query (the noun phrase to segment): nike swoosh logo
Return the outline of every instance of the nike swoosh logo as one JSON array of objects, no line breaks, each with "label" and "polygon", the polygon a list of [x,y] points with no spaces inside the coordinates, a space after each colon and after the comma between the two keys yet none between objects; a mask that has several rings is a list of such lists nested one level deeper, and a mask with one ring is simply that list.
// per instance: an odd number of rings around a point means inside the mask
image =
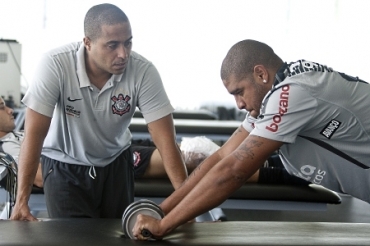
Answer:
[{"label": "nike swoosh logo", "polygon": [[71,102],[78,101],[78,100],[82,100],[82,98],[72,99],[69,97],[66,99]]}]

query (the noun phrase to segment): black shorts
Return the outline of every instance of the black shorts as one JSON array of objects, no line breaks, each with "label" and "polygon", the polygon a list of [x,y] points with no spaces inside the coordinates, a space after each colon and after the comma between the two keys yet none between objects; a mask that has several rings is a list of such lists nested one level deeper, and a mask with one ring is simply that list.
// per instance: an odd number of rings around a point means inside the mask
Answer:
[{"label": "black shorts", "polygon": [[290,175],[284,167],[283,163],[278,155],[271,155],[269,159],[268,160],[268,167],[263,167],[259,169],[259,178],[258,183],[269,184],[275,184],[296,185],[307,185],[311,183],[294,175]]},{"label": "black shorts", "polygon": [[61,162],[42,156],[42,169],[44,184],[45,201],[50,218],[80,217],[99,218],[122,218],[122,215],[127,206],[131,204],[134,200],[134,177],[131,150],[127,149],[111,163],[104,167],[94,167],[95,175],[90,176],[92,172],[92,166],[88,166],[69,164]]},{"label": "black shorts", "polygon": [[144,140],[133,140],[132,143],[131,147],[131,151],[133,155],[134,174],[134,178],[141,178],[144,174],[148,166],[149,166],[151,157],[153,153],[156,148],[153,142],[148,139]]}]

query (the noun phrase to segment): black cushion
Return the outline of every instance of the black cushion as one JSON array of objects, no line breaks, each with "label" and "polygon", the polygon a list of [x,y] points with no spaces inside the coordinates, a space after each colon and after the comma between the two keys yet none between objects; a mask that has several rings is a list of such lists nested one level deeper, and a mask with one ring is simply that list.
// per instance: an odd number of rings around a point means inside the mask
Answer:
[{"label": "black cushion", "polygon": [[[334,192],[321,186],[312,184],[307,186],[277,185],[270,185],[251,183],[249,183],[244,185],[229,197],[231,199],[265,200],[293,201],[308,202],[314,202],[334,204],[340,204],[341,200],[340,196]],[[135,181],[135,196],[140,197],[168,197],[174,190],[169,180],[167,179],[139,179]]]}]

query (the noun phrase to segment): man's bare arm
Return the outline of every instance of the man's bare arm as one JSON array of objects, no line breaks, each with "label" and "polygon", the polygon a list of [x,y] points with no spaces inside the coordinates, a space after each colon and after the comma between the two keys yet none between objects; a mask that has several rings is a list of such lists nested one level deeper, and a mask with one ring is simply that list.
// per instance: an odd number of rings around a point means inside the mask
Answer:
[{"label": "man's bare arm", "polygon": [[163,165],[170,180],[175,189],[177,189],[180,187],[187,177],[187,171],[184,163],[181,156],[181,152],[176,142],[175,129],[173,124],[172,115],[170,114],[160,119],[155,121],[148,124],[148,129],[150,133],[154,143],[160,153],[163,161]]},{"label": "man's bare arm", "polygon": [[37,220],[31,214],[29,208],[28,203],[37,170],[38,169],[43,142],[46,136],[51,122],[51,118],[40,114],[27,107],[26,113],[25,130],[25,136],[21,148],[18,167],[18,187],[16,203],[11,216],[11,220]]},{"label": "man's bare arm", "polygon": [[246,140],[242,142],[238,148],[220,161],[209,170],[180,202],[165,217],[160,223],[162,232],[166,234],[175,228],[193,218],[219,205],[224,201],[235,191],[239,188],[260,168],[271,153],[280,147],[282,143],[255,136],[249,136]]},{"label": "man's bare arm", "polygon": [[[255,136],[248,136],[235,150],[217,163],[194,184],[192,189],[188,190],[187,194],[183,194],[182,199],[175,201],[177,202],[168,214],[161,220],[155,220],[147,216],[139,215],[136,223],[134,227],[134,235],[142,240],[140,233],[140,228],[145,228],[152,232],[154,238],[161,238],[177,227],[183,224],[201,214],[219,205],[224,201],[235,191],[243,185],[256,171],[264,162],[271,153],[278,149],[283,143]],[[197,174],[192,174],[184,185],[163,202],[168,204],[170,199],[175,200],[180,192],[184,192],[182,188],[195,181],[192,177],[202,176]],[[208,158],[200,167],[193,172],[199,172],[206,163]]]},{"label": "man's bare arm", "polygon": [[211,168],[223,158],[229,154],[238,147],[240,143],[248,136],[248,133],[241,125],[233,134],[227,142],[218,150],[199,165],[190,175],[186,181],[180,189],[171,194],[168,198],[164,200],[160,206],[165,213],[169,213],[181,200],[185,197]]}]

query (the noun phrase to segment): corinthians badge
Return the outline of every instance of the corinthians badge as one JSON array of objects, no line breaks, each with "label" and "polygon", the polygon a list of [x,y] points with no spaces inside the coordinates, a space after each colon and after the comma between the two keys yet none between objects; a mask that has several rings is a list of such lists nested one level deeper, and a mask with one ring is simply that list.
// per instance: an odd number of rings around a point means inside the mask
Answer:
[{"label": "corinthians badge", "polygon": [[132,97],[127,96],[123,96],[123,94],[119,94],[118,97],[114,96],[110,99],[115,103],[112,106],[112,108],[113,114],[117,114],[121,116],[126,113],[130,111],[131,105],[128,103],[131,98]]}]

